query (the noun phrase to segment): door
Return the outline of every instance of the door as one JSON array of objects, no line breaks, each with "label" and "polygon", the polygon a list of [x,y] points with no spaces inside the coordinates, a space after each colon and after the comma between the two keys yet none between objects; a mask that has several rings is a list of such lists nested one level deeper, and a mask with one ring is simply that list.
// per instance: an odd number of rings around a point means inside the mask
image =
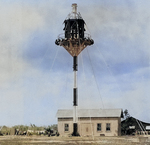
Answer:
[{"label": "door", "polygon": [[84,136],[93,135],[93,127],[92,123],[83,123],[85,124],[81,124],[81,135]]}]

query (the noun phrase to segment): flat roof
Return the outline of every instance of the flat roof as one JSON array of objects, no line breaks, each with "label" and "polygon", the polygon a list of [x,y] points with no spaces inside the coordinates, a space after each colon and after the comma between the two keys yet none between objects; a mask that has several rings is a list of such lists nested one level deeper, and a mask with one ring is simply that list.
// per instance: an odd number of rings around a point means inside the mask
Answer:
[{"label": "flat roof", "polygon": [[[121,117],[122,115],[122,109],[78,109],[77,112],[77,116],[80,117]],[[58,117],[56,118],[73,118],[73,110],[71,109],[59,109],[57,112],[56,116]]]}]

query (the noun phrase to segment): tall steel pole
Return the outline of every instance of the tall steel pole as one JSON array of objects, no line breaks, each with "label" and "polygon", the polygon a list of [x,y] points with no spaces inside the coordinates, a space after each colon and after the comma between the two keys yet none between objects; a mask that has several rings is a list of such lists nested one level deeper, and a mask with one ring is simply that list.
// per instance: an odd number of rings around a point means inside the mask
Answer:
[{"label": "tall steel pole", "polygon": [[72,135],[74,136],[78,136],[79,135],[78,132],[78,126],[77,121],[78,123],[77,108],[78,104],[78,100],[77,96],[78,98],[77,85],[77,73],[78,59],[77,61],[78,57],[76,56],[74,56],[73,59],[73,65],[74,77],[74,81],[73,96],[73,107],[74,105],[73,114],[73,131]]},{"label": "tall steel pole", "polygon": [[78,136],[79,135],[78,130],[78,117],[77,113],[78,99],[77,82],[77,72],[78,60],[77,62],[78,56],[84,48],[93,44],[94,44],[94,42],[90,35],[85,35],[84,31],[86,31],[84,27],[85,23],[80,14],[81,13],[77,13],[77,4],[72,4],[72,13],[69,14],[67,18],[64,22],[65,26],[63,30],[66,32],[62,35],[59,35],[55,42],[56,45],[62,46],[69,52],[72,57],[73,55],[73,62],[74,80],[73,97],[73,131],[72,135],[74,136]]}]

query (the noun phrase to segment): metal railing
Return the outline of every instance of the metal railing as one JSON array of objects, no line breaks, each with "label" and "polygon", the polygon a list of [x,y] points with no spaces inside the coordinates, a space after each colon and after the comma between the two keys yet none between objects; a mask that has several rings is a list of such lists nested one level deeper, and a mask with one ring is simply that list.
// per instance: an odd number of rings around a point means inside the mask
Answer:
[{"label": "metal railing", "polygon": [[[58,35],[58,39],[67,39],[65,37],[65,33],[62,33]],[[87,33],[84,33],[84,39],[91,39],[91,35]]]}]

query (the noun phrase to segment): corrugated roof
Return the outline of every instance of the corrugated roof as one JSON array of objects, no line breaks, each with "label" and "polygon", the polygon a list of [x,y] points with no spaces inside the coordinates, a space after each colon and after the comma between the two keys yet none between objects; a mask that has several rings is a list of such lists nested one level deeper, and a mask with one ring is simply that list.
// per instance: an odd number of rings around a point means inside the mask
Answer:
[{"label": "corrugated roof", "polygon": [[[122,111],[122,109],[78,109],[78,117],[121,117]],[[72,118],[73,116],[73,110],[69,109],[68,110],[60,109],[62,110],[58,110],[56,116],[57,114],[57,118]]]}]

